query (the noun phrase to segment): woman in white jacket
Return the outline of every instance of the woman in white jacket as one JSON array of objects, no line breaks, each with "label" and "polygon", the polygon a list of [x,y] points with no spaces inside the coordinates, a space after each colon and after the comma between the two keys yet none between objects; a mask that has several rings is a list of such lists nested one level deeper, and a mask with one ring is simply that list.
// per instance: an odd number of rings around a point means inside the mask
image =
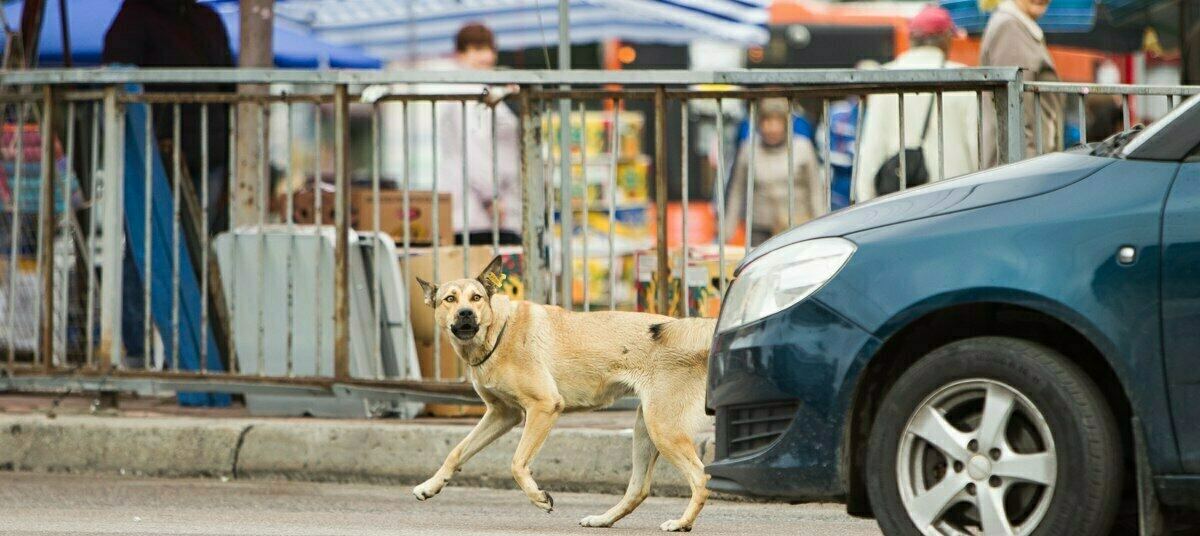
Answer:
[{"label": "woman in white jacket", "polygon": [[[978,170],[978,107],[975,93],[944,93],[943,102],[944,145],[943,164],[939,164],[938,141],[941,135],[934,94],[905,94],[905,124],[904,141],[907,148],[922,148],[924,161],[930,182],[965,174]],[[875,176],[886,162],[900,153],[899,116],[899,100],[895,94],[871,95],[867,100],[857,163],[854,168],[853,185],[854,202],[862,202],[877,197]],[[911,48],[882,68],[897,70],[943,68],[959,68],[964,66],[946,59],[955,30],[948,11],[936,6],[925,7],[909,24]]]}]

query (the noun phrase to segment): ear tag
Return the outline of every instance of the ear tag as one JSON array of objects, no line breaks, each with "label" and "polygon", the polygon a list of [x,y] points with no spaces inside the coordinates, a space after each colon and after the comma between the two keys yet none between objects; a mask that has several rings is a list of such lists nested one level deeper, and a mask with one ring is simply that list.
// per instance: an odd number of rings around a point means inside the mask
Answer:
[{"label": "ear tag", "polygon": [[497,274],[493,272],[489,272],[486,276],[487,281],[495,287],[500,288],[503,282],[507,277],[505,274]]}]

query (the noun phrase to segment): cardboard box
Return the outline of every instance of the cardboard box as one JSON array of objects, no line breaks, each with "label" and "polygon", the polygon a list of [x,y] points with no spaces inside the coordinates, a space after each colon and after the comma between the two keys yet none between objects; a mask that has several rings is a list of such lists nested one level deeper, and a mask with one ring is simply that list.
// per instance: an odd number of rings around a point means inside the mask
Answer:
[{"label": "cardboard box", "polygon": [[[404,195],[402,190],[390,189],[381,189],[379,193],[379,231],[390,234],[398,245],[404,241],[405,220],[409,222],[410,244],[432,244],[433,236],[433,197],[431,191],[409,191],[409,210],[407,216],[404,211]],[[370,189],[357,188],[352,191],[351,204],[351,216],[355,230],[370,231],[374,229],[374,212],[375,195]],[[450,193],[438,193],[439,245],[454,245],[454,232],[452,220],[453,208]]]},{"label": "cardboard box", "polygon": [[[428,245],[432,243],[432,192],[415,190],[409,192],[409,207],[408,218],[410,229],[410,245]],[[381,189],[379,197],[380,231],[389,234],[398,245],[403,243],[405,218],[403,196],[403,191],[394,189]],[[359,231],[370,231],[374,230],[373,213],[374,194],[370,189],[356,188],[351,192],[350,223],[352,228]],[[316,194],[311,190],[295,192],[293,199],[293,220],[299,224],[316,224]],[[454,232],[452,220],[452,201],[449,193],[439,193],[439,245],[450,245],[454,244]],[[321,225],[334,225],[336,196],[332,190],[323,190],[321,194]],[[285,212],[286,201],[284,196],[279,196],[275,204],[281,212]]]},{"label": "cardboard box", "polygon": [[[316,194],[311,190],[304,190],[293,193],[293,219],[297,224],[310,225],[316,223]],[[322,191],[321,200],[321,225],[335,225],[335,207],[336,199],[333,190]],[[279,209],[280,213],[286,213],[286,196],[279,196],[275,204]],[[356,223],[351,213],[351,226]]]},{"label": "cardboard box", "polygon": [[[486,408],[482,405],[426,404],[425,411],[432,416],[441,417],[453,417],[482,416]],[[459,359],[447,340],[443,338],[440,348],[441,359],[440,366],[442,373],[442,378],[454,378],[458,376],[461,368],[468,366]],[[417,343],[417,353],[423,376],[429,371],[427,378],[433,378],[432,372],[435,365],[432,341]]]},{"label": "cardboard box", "polygon": [[[719,289],[720,273],[719,249],[716,245],[707,244],[688,247],[687,257],[688,291],[686,295],[692,316],[715,318],[719,313],[723,289]],[[637,294],[637,311],[658,313],[656,294],[659,282],[657,272],[657,252],[651,249],[636,253],[637,280],[635,286]],[[682,248],[673,248],[670,252],[671,279],[668,283],[668,311],[662,314],[678,314],[681,310],[682,289],[681,268],[685,263]],[[725,248],[725,274],[727,282],[733,280],[733,272],[745,253],[744,248],[727,244]]]}]

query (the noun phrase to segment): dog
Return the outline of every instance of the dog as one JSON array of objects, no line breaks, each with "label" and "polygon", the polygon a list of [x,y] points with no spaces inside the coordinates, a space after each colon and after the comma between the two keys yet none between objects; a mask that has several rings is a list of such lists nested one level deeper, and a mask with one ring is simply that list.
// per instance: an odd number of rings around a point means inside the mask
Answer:
[{"label": "dog", "polygon": [[516,483],[534,505],[548,513],[553,509],[553,498],[532,479],[530,465],[562,412],[594,410],[608,406],[621,397],[635,393],[640,399],[634,427],[632,477],[620,502],[603,514],[583,518],[579,523],[586,527],[609,527],[639,506],[648,495],[654,465],[660,453],[686,477],[692,496],[682,517],[661,523],[663,531],[689,531],[708,497],[707,480],[694,438],[710,421],[703,410],[708,358],[716,320],[696,318],[679,319],[653,314],[614,311],[575,313],[557,307],[516,300],[496,292],[501,283],[499,256],[475,279],[459,279],[437,285],[418,279],[426,304],[434,308],[437,331],[446,331],[457,356],[469,365],[472,385],[487,408],[477,426],[451,451],[435,475],[411,490],[419,501],[435,497],[465,462],[524,419],[524,428],[510,468]]}]

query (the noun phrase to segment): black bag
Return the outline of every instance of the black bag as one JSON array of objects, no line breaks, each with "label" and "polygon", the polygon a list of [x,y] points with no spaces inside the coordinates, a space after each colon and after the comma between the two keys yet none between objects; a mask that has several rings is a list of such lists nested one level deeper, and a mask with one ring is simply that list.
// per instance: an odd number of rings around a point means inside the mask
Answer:
[{"label": "black bag", "polygon": [[[930,177],[925,163],[925,159],[922,147],[925,141],[934,105],[933,99],[931,99],[919,143],[916,148],[904,148],[905,164],[905,188],[927,184]],[[896,153],[886,160],[876,173],[874,180],[877,196],[893,193],[900,190],[900,179],[901,169],[900,154]]]}]

